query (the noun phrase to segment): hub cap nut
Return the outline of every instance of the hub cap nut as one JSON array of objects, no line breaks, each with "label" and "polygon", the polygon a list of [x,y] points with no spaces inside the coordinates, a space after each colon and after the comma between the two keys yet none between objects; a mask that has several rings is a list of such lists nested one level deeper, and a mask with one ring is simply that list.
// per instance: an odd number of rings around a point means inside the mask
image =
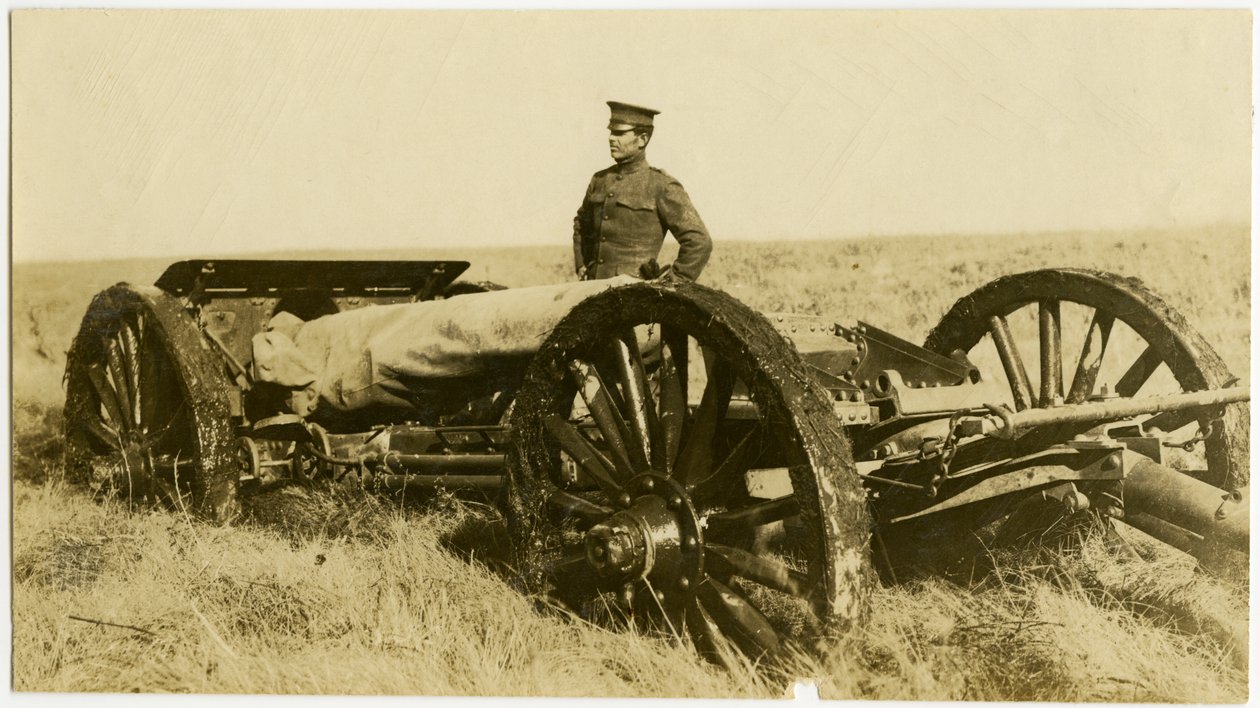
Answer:
[{"label": "hub cap nut", "polygon": [[599,574],[607,577],[636,574],[644,571],[646,556],[642,536],[636,530],[614,518],[590,529],[586,536],[585,545],[587,561]]}]

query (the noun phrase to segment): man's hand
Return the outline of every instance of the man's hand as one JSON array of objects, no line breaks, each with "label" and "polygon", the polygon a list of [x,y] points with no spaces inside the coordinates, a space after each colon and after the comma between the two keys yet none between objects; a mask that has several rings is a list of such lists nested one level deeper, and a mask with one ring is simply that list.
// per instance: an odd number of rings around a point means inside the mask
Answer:
[{"label": "man's hand", "polygon": [[671,264],[663,268],[655,280],[659,282],[667,283],[690,282],[690,279],[674,270]]},{"label": "man's hand", "polygon": [[587,266],[583,265],[577,268],[576,273],[580,280],[586,280],[587,272],[588,271]]},{"label": "man's hand", "polygon": [[670,264],[662,267],[654,259],[640,266],[640,276],[647,280],[651,280],[657,282],[668,283],[689,281],[690,279],[678,272]]},{"label": "man's hand", "polygon": [[639,266],[639,276],[645,280],[654,280],[660,277],[662,270],[655,258],[645,262]]}]

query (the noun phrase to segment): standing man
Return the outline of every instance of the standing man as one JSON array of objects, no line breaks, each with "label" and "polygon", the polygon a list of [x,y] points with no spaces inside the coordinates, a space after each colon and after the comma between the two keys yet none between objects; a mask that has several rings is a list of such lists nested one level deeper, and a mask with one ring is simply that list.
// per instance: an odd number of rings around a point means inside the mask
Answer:
[{"label": "standing man", "polygon": [[[576,272],[581,279],[600,279],[622,274],[653,278],[658,277],[696,280],[709,259],[712,247],[710,236],[681,184],[660,169],[648,165],[645,152],[653,132],[653,117],[660,111],[616,102],[608,101],[612,116],[608,125],[610,154],[617,164],[594,174],[574,221],[573,243]],[[666,230],[680,243],[679,253],[673,264],[660,270],[656,263]]]}]

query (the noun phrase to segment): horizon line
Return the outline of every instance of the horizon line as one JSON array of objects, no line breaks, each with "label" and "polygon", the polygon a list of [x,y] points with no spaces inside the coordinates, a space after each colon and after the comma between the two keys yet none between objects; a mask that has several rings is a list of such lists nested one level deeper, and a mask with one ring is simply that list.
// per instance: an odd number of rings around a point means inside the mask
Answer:
[{"label": "horizon line", "polygon": [[[242,251],[218,254],[193,253],[179,254],[144,254],[128,257],[94,258],[86,255],[81,258],[37,259],[14,259],[13,254],[13,238],[9,243],[9,266],[94,262],[102,263],[168,259],[172,262],[196,259],[254,260],[284,260],[284,254],[293,254],[297,261],[302,253],[343,253],[347,255],[366,252],[391,253],[459,250],[473,252],[497,251],[513,249],[572,248],[568,242],[536,243],[509,243],[466,246],[444,245],[427,247],[405,246],[360,247],[356,248],[332,246],[328,247]],[[917,238],[981,238],[985,239],[1007,237],[1041,238],[1089,233],[1111,235],[1133,234],[1139,232],[1172,233],[1187,233],[1198,230],[1252,230],[1251,221],[1218,220],[1186,225],[1143,226],[1098,228],[1068,228],[1014,231],[869,234],[848,236],[773,238],[732,238],[723,240],[728,243],[757,244],[781,243],[786,244],[867,241],[886,239],[893,240]],[[362,258],[347,258],[344,260],[362,260]],[[670,247],[668,239],[663,248]]]}]

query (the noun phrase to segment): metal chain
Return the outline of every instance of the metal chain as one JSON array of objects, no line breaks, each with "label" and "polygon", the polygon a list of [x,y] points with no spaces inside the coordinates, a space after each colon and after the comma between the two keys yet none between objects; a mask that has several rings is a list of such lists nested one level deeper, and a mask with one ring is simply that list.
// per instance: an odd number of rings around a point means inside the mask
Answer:
[{"label": "metal chain", "polygon": [[928,496],[934,499],[937,494],[939,485],[948,478],[950,465],[957,451],[958,435],[958,428],[960,420],[967,415],[966,412],[956,412],[950,418],[947,435],[939,448],[938,471],[928,486]]},{"label": "metal chain", "polygon": [[1218,432],[1223,421],[1222,417],[1218,417],[1208,421],[1206,428],[1201,422],[1199,427],[1198,432],[1194,437],[1179,443],[1173,442],[1162,442],[1162,447],[1180,449],[1190,453],[1200,443],[1208,440]]}]

